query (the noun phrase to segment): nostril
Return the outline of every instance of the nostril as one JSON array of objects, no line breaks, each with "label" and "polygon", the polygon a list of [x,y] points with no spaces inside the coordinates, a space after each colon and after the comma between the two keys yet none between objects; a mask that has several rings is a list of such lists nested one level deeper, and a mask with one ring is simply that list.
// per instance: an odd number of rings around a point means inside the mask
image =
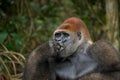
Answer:
[{"label": "nostril", "polygon": [[54,40],[58,42],[62,41],[61,40],[60,38],[55,38]]},{"label": "nostril", "polygon": [[54,41],[59,42],[61,42],[61,38],[60,37],[56,37],[55,36]]}]

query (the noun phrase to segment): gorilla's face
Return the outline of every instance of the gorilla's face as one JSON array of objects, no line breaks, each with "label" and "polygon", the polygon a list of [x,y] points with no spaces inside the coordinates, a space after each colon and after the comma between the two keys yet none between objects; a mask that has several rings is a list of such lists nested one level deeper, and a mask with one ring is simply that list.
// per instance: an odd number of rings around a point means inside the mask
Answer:
[{"label": "gorilla's face", "polygon": [[79,34],[75,33],[67,31],[58,31],[54,33],[53,38],[53,43],[54,47],[53,45],[56,55],[60,57],[67,57],[71,55],[75,52],[79,45],[79,42],[81,38],[80,39],[81,35],[82,34],[77,35]]}]

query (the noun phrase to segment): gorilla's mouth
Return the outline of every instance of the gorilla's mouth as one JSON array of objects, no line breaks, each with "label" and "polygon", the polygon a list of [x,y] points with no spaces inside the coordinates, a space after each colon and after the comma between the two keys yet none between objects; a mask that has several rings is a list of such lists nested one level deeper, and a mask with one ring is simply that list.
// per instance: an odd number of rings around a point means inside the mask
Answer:
[{"label": "gorilla's mouth", "polygon": [[55,47],[57,53],[59,53],[63,51],[65,49],[63,43],[62,45],[58,43],[57,43]]}]

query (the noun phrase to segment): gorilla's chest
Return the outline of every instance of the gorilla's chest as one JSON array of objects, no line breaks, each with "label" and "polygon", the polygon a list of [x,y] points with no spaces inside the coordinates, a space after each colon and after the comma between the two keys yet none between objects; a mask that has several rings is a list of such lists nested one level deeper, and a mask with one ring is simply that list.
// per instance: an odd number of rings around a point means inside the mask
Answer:
[{"label": "gorilla's chest", "polygon": [[88,56],[87,54],[83,53],[82,54],[78,54],[75,56],[71,57],[64,61],[58,64],[55,69],[55,72],[60,79],[65,80],[74,80],[79,78],[87,74],[92,71],[94,71],[97,66],[97,63]]}]

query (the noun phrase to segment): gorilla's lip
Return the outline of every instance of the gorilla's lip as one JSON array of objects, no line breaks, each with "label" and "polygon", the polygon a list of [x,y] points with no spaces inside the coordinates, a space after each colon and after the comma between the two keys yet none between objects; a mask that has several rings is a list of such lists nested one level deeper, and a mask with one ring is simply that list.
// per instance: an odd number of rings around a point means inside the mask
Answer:
[{"label": "gorilla's lip", "polygon": [[54,45],[55,52],[59,55],[61,55],[61,53],[65,50],[65,46],[64,43],[54,41],[53,45]]},{"label": "gorilla's lip", "polygon": [[57,52],[62,52],[65,48],[62,46],[58,45],[57,50],[59,51]]}]

